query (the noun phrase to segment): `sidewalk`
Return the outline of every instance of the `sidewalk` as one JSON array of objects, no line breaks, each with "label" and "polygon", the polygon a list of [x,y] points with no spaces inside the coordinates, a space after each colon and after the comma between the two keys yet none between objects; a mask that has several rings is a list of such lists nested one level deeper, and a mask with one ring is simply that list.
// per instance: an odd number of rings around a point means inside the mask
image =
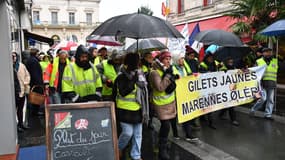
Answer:
[{"label": "sidewalk", "polygon": [[[262,112],[257,113],[260,118],[251,117],[247,114],[248,110],[246,107],[237,107],[237,118],[240,123],[240,127],[232,126],[229,120],[221,120],[217,118],[215,120],[215,124],[217,130],[210,129],[207,125],[204,124],[201,130],[193,132],[200,138],[199,143],[189,143],[183,139],[184,134],[180,125],[178,126],[179,134],[182,138],[178,140],[173,139],[171,135],[169,136],[170,142],[170,150],[171,160],[235,160],[239,159],[244,160],[259,160],[263,159],[274,160],[281,160],[285,159],[285,154],[284,150],[285,144],[285,117],[275,116],[274,115],[275,121],[269,121],[262,118]],[[45,152],[37,153],[32,147],[30,152],[29,147],[41,146],[41,151],[45,143],[45,132],[44,128],[45,124],[43,118],[33,117],[31,125],[32,128],[24,133],[19,134],[20,154],[19,160],[27,160],[21,156],[21,150],[25,151],[25,155],[29,155],[34,154],[35,160],[45,160],[35,156],[38,154],[46,154]],[[155,132],[148,130],[144,130],[142,151],[143,159],[148,160],[157,160],[158,149],[157,146],[157,133],[160,124],[158,120],[154,118]],[[216,112],[213,117],[217,117]],[[41,155],[42,158],[46,156]]]},{"label": "sidewalk", "polygon": [[[172,138],[170,138],[173,142],[180,146],[184,146],[183,148],[188,151],[195,155],[198,159],[209,160],[217,159],[218,160],[231,160],[235,159],[248,160],[285,160],[285,151],[284,153],[285,141],[284,137],[285,135],[285,117],[275,116],[274,115],[275,121],[269,121],[264,119],[261,112],[257,113],[258,117],[249,117],[247,108],[236,108],[238,121],[240,122],[240,126],[237,127],[232,125],[229,120],[221,120],[216,118],[214,123],[217,128],[216,130],[210,129],[205,123],[200,131],[194,131],[195,135],[200,138],[200,143],[196,144],[192,144],[184,141],[185,140],[175,140]],[[179,136],[185,137],[181,127],[179,127]],[[217,117],[217,113],[214,113],[214,117]]]}]

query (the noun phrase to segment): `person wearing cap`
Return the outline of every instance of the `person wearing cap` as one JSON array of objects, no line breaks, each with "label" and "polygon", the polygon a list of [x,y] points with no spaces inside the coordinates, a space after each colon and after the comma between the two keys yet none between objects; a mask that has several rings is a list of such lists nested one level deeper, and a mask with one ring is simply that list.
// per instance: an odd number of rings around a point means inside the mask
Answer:
[{"label": "person wearing cap", "polygon": [[274,107],[274,104],[275,90],[277,86],[277,78],[278,66],[278,62],[277,58],[273,57],[272,50],[273,49],[267,48],[263,48],[262,51],[263,57],[259,58],[256,62],[257,66],[262,66],[266,65],[267,67],[265,72],[262,78],[262,83],[263,91],[262,89],[263,96],[256,103],[251,109],[250,115],[254,115],[254,112],[263,106],[266,100],[266,103],[264,117],[264,118],[269,120],[273,120],[272,116],[272,112]]},{"label": "person wearing cap", "polygon": [[171,55],[169,51],[163,51],[153,64],[153,69],[150,73],[149,77],[149,81],[152,89],[151,102],[158,117],[161,123],[159,134],[159,158],[165,160],[170,159],[169,153],[167,147],[168,137],[170,130],[170,125],[172,119],[176,118],[176,114],[175,93],[175,87],[176,89],[175,79],[177,78],[173,72],[173,69],[171,65]]},{"label": "person wearing cap", "polygon": [[98,55],[96,57],[94,61],[94,64],[95,66],[102,62],[104,60],[108,58],[107,52],[108,54],[108,52],[106,47],[101,47],[98,51]]},{"label": "person wearing cap", "polygon": [[101,100],[101,93],[102,85],[101,78],[95,66],[90,61],[90,57],[87,48],[82,45],[79,45],[76,51],[75,58],[75,63],[71,63],[66,67],[65,67],[62,79],[62,92],[64,99],[66,103],[73,102],[78,102],[97,101]]},{"label": "person wearing cap", "polygon": [[62,81],[63,73],[65,69],[66,66],[69,65],[68,52],[64,50],[60,50],[56,57],[54,58],[53,63],[50,64],[46,69],[44,73],[44,84],[47,84],[49,92],[49,103],[52,104],[61,104],[62,100]]},{"label": "person wearing cap", "polygon": [[[234,107],[229,107],[231,108],[227,108],[220,111],[219,115],[220,119],[226,119],[225,117],[225,113],[228,112],[229,112],[229,114],[231,121],[232,125],[237,126],[239,126],[239,122],[238,122],[236,117],[236,113],[234,109]],[[231,57],[227,57],[224,64],[226,64],[218,70],[226,72],[229,70],[237,69],[236,68],[234,64],[234,59]]]},{"label": "person wearing cap", "polygon": [[104,60],[96,66],[98,71],[100,74],[102,82],[103,87],[102,90],[102,98],[104,101],[108,101],[112,100],[112,90],[113,84],[120,70],[120,69],[122,62],[123,53],[122,51],[120,52],[116,50],[113,50],[108,60]]}]

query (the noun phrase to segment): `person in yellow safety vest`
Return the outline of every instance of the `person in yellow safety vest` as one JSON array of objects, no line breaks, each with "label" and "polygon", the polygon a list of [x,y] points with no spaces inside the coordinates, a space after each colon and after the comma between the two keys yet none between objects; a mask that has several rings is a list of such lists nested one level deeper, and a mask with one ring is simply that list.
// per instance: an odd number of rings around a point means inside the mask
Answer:
[{"label": "person in yellow safety vest", "polygon": [[108,58],[107,52],[107,48],[105,47],[103,47],[99,49],[98,52],[98,53],[94,61],[94,64],[95,66],[102,62],[104,60]]},{"label": "person in yellow safety vest", "polygon": [[44,76],[44,72],[46,71],[46,69],[50,63],[49,55],[43,55],[42,60],[39,62],[42,70]]},{"label": "person in yellow safety vest", "polygon": [[167,147],[168,136],[170,131],[170,125],[172,119],[176,118],[175,90],[176,86],[175,81],[178,77],[173,73],[173,69],[170,63],[171,61],[171,53],[168,51],[163,51],[153,64],[153,69],[149,76],[149,81],[151,85],[153,94],[151,96],[152,100],[151,103],[154,108],[161,123],[159,134],[159,159],[170,159],[169,153]]},{"label": "person in yellow safety vest", "polygon": [[[225,114],[228,110],[231,121],[232,125],[237,126],[239,126],[239,122],[236,119],[236,113],[234,109],[234,107],[229,108],[223,109],[222,109],[219,114],[220,119],[227,119],[225,118]],[[235,69],[234,60],[233,58],[229,57],[227,57],[223,66],[218,70],[226,72],[229,70],[231,70]]]},{"label": "person in yellow safety vest", "polygon": [[256,103],[251,109],[250,115],[252,115],[253,116],[255,111],[262,107],[266,100],[266,105],[265,109],[264,118],[269,120],[273,120],[272,116],[272,112],[274,107],[274,103],[275,90],[277,86],[277,78],[278,66],[278,62],[277,58],[273,57],[272,50],[273,49],[267,48],[263,48],[262,50],[263,56],[256,61],[257,66],[261,66],[266,65],[267,67],[262,79],[262,85],[263,89],[261,92],[262,98],[259,99]]},{"label": "person in yellow safety vest", "polygon": [[102,91],[102,98],[104,101],[108,101],[112,100],[112,90],[113,84],[119,72],[122,62],[123,53],[116,50],[113,50],[108,60],[104,60],[96,66],[98,71],[100,74],[103,86]]},{"label": "person in yellow safety vest", "polygon": [[194,51],[192,48],[188,47],[186,50],[185,61],[186,65],[187,63],[189,67],[193,73],[198,73],[199,71],[199,62],[197,58],[195,57],[196,55],[195,49]]},{"label": "person in yellow safety vest", "polygon": [[75,63],[71,63],[66,67],[65,68],[62,79],[62,91],[64,99],[66,103],[73,102],[83,102],[92,101],[96,100],[97,101],[101,100],[101,94],[102,84],[100,76],[96,68],[90,61],[87,48],[86,49],[83,45],[79,45],[76,51],[75,58]]},{"label": "person in yellow safety vest", "polygon": [[[121,69],[121,71],[115,80],[113,90],[113,99],[116,103],[116,115],[119,122],[122,130],[118,141],[118,145],[120,153],[120,160],[124,150],[127,146],[131,139],[131,151],[130,155],[132,160],[141,160],[141,155],[142,133],[142,122],[145,120],[149,120],[144,115],[144,113],[148,114],[147,110],[147,92],[146,81],[142,72],[138,70],[139,64],[139,55],[135,53],[128,53],[125,57],[124,61],[124,65]],[[141,94],[145,92],[146,94]]]},{"label": "person in yellow safety vest", "polygon": [[65,67],[69,65],[68,52],[64,50],[60,50],[56,58],[54,58],[53,63],[48,66],[44,75],[44,83],[49,85],[49,103],[52,104],[61,104],[62,100],[62,81],[63,73],[65,69]]},{"label": "person in yellow safety vest", "polygon": [[89,50],[90,60],[95,66],[99,64],[100,62],[98,57],[97,59],[98,53],[97,52],[97,48],[95,47],[89,47],[88,52]]},{"label": "person in yellow safety vest", "polygon": [[[218,71],[218,68],[217,61],[214,60],[214,58],[213,54],[209,52],[209,53],[206,54],[202,62],[200,63],[199,68],[199,72],[202,73],[214,72]],[[217,129],[216,128],[213,123],[213,120],[212,113],[209,113],[203,117],[206,118],[207,118],[208,122],[208,126],[213,129]]]},{"label": "person in yellow safety vest", "polygon": [[[173,71],[174,73],[179,75],[179,77],[185,77],[193,73],[191,71],[191,68],[189,73],[189,70],[187,73],[187,70],[185,66],[185,55],[184,51],[177,51],[179,52],[174,52],[172,53],[173,67]],[[187,141],[191,141],[193,142],[198,140],[198,138],[197,138],[192,134],[191,121],[188,121],[182,124],[184,130],[186,134],[186,139]],[[173,133],[174,138],[178,139],[177,138],[178,136],[176,124],[177,122],[173,120],[171,122]],[[184,94],[182,93],[177,93],[177,92],[174,94]]]}]

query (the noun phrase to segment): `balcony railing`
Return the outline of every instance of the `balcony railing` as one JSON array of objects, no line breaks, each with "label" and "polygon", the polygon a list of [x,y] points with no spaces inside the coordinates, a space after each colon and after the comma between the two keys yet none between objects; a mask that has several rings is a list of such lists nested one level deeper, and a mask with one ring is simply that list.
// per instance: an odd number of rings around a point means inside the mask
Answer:
[{"label": "balcony railing", "polygon": [[99,22],[92,23],[82,22],[75,22],[74,24],[70,24],[66,21],[58,21],[57,23],[50,21],[33,21],[33,25],[34,27],[38,26],[53,27],[92,27],[97,26],[101,23]]}]

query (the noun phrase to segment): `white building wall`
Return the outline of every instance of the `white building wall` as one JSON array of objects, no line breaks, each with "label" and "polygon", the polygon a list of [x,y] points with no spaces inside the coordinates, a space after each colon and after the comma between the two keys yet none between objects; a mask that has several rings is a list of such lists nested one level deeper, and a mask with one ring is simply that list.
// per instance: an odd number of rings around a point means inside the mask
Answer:
[{"label": "white building wall", "polygon": [[[32,32],[38,34],[52,38],[53,35],[58,35],[61,40],[65,40],[72,35],[76,35],[80,44],[86,44],[85,40],[88,35],[98,26],[99,22],[99,5],[101,0],[34,0],[33,11],[40,11],[40,23],[34,24]],[[52,11],[58,12],[58,23],[59,24],[55,25],[50,22],[52,21],[51,14]],[[69,12],[75,12],[75,24],[70,26],[69,22]],[[87,25],[86,18],[86,13],[92,13],[92,25]]]}]

